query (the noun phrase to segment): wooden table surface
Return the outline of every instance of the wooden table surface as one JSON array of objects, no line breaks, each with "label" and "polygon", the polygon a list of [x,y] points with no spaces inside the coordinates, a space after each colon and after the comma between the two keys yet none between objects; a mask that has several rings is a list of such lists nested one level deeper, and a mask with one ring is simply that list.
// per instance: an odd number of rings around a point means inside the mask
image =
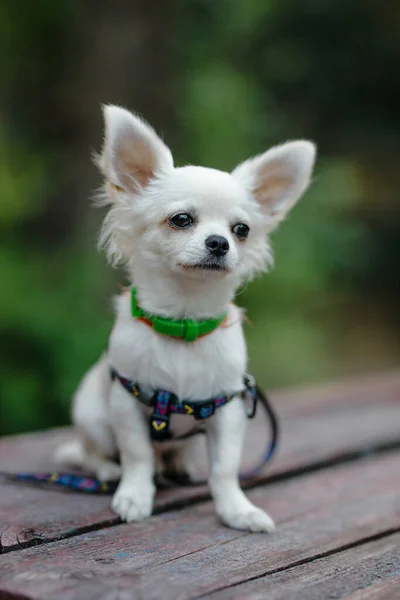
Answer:
[{"label": "wooden table surface", "polygon": [[[109,508],[110,497],[69,492],[0,480],[0,599],[87,600],[180,600],[206,598],[215,600],[242,599],[305,599],[350,598],[354,600],[400,599],[400,372],[360,380],[293,391],[281,391],[270,394],[281,421],[281,443],[277,459],[256,478],[246,483],[251,500],[266,509],[277,523],[277,530],[273,535],[247,533],[228,529],[216,520],[206,486],[179,487],[158,491],[155,516],[141,523],[122,525]],[[60,441],[72,435],[69,429],[62,429],[6,438],[0,440],[0,471],[42,471],[50,468],[52,451]],[[250,424],[247,437],[245,463],[255,459],[266,430],[261,416]]]}]

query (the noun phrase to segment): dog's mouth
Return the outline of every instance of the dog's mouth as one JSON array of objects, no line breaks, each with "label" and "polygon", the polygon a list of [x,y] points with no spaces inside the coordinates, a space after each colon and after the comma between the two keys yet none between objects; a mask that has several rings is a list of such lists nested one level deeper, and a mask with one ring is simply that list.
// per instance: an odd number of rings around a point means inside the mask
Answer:
[{"label": "dog's mouth", "polygon": [[226,273],[230,271],[228,267],[225,262],[210,260],[207,261],[203,261],[199,263],[191,264],[180,264],[179,266],[184,269],[190,271],[213,271],[213,272],[217,271]]}]

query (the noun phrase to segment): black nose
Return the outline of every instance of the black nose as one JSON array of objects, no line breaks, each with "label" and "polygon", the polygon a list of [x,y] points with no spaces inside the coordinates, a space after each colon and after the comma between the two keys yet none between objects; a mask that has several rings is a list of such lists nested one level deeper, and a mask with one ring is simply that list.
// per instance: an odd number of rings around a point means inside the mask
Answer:
[{"label": "black nose", "polygon": [[229,242],[225,237],[216,235],[211,235],[205,240],[205,244],[207,248],[213,255],[217,257],[221,257],[225,255],[229,249]]}]

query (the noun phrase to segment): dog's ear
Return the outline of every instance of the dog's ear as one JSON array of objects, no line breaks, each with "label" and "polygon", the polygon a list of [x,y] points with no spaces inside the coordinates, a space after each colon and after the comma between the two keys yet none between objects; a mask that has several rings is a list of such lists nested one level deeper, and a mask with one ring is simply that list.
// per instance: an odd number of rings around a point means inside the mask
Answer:
[{"label": "dog's ear", "polygon": [[127,110],[117,106],[109,105],[103,107],[105,127],[105,135],[102,153],[98,161],[101,171],[108,182],[126,192],[136,192],[145,187],[155,177],[169,171],[173,168],[173,159],[170,151],[149,124]]},{"label": "dog's ear", "polygon": [[241,164],[233,171],[232,175],[240,180],[252,194],[267,219],[267,225],[269,230],[273,229],[282,221],[289,210],[301,196],[308,186],[315,158],[316,148],[313,143],[303,140],[289,142],[275,147],[262,154],[248,160]]}]

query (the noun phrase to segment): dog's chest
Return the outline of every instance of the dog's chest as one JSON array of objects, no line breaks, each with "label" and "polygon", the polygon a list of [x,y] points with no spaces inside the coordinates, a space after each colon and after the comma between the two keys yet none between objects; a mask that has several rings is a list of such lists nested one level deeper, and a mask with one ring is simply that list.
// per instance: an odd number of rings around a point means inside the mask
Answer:
[{"label": "dog's chest", "polygon": [[243,375],[246,369],[246,349],[240,319],[240,311],[235,307],[231,308],[227,327],[218,329],[211,334],[190,343],[169,338],[156,333],[145,324],[132,318],[120,304],[118,317],[110,338],[109,357],[114,367],[124,375],[151,389],[163,389],[173,392],[181,399],[203,400],[216,396],[221,393],[230,393],[242,388]]}]

